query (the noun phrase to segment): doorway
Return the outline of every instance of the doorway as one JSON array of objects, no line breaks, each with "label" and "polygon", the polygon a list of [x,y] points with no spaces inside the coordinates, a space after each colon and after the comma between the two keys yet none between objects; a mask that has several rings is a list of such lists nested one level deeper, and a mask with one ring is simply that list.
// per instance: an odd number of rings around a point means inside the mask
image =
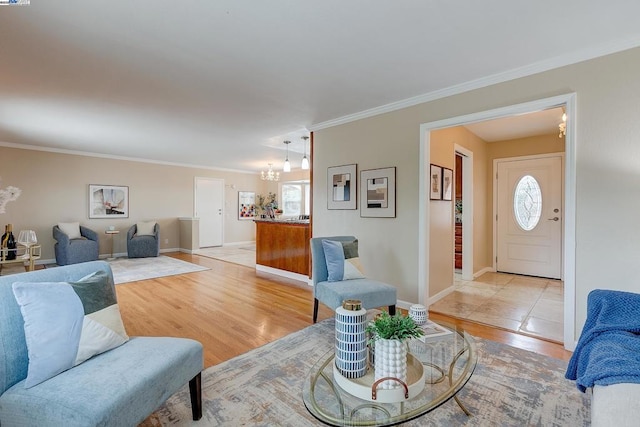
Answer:
[{"label": "doorway", "polygon": [[[418,274],[420,286],[418,290],[420,301],[427,306],[447,295],[444,291],[431,296],[429,283],[430,269],[429,236],[430,206],[428,198],[430,154],[431,145],[430,136],[431,131],[484,121],[513,116],[559,107],[565,108],[568,119],[565,140],[565,159],[563,203],[564,209],[562,260],[564,277],[563,316],[563,341],[566,349],[573,350],[577,339],[575,329],[575,219],[576,215],[575,190],[576,180],[575,173],[576,167],[574,129],[575,125],[575,94],[568,94],[559,96],[443,120],[421,124],[420,140],[421,155],[420,172],[419,239],[419,269]],[[486,269],[475,273],[480,273],[491,270]]]},{"label": "doorway", "polygon": [[206,178],[195,177],[195,216],[199,218],[199,237],[200,247],[207,247],[222,246],[223,242],[223,230],[224,180],[220,179]]}]

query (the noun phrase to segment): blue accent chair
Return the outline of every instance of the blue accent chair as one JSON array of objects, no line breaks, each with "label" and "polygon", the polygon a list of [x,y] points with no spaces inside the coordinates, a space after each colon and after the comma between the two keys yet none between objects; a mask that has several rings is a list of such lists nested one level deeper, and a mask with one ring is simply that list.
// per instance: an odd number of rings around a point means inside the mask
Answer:
[{"label": "blue accent chair", "polygon": [[202,415],[201,388],[201,372],[203,368],[203,349],[201,343],[190,339],[162,337],[132,337],[124,344],[90,359],[39,384],[27,389],[24,385],[27,374],[29,361],[22,314],[12,290],[12,283],[17,281],[28,282],[52,282],[75,281],[99,270],[107,272],[112,287],[113,277],[109,264],[103,260],[0,277],[0,426],[56,426],[75,427],[98,426],[135,426],[141,423],[172,395],[178,391],[188,382],[190,390],[193,420],[199,420]]},{"label": "blue accent chair", "polygon": [[127,233],[127,249],[128,257],[132,258],[155,257],[159,256],[160,244],[160,227],[157,222],[154,227],[154,235],[147,235],[137,236],[137,225],[135,224],[130,227]]},{"label": "blue accent chair", "polygon": [[366,278],[332,282],[328,282],[328,273],[322,240],[345,241],[352,241],[357,239],[353,236],[334,236],[332,237],[319,237],[310,239],[312,259],[312,279],[314,291],[313,323],[317,321],[318,303],[321,302],[333,310],[341,306],[343,301],[347,299],[357,299],[361,301],[363,308],[370,309],[387,306],[391,316],[395,314],[397,301],[396,288],[391,285]]},{"label": "blue accent chair", "polygon": [[84,226],[80,226],[80,232],[83,238],[75,239],[70,239],[68,235],[61,231],[58,225],[54,225],[52,233],[55,240],[57,241],[54,246],[56,260],[56,264],[61,266],[98,260],[99,252],[98,236],[96,232]]}]

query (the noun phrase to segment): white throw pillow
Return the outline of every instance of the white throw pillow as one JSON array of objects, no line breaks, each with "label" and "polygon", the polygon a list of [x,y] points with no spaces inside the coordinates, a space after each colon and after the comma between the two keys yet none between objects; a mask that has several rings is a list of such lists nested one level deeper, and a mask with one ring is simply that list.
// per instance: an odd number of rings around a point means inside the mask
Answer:
[{"label": "white throw pillow", "polygon": [[137,227],[136,235],[140,236],[145,235],[149,235],[154,236],[155,234],[154,230],[156,223],[155,221],[151,221],[149,222],[140,222],[136,223]]},{"label": "white throw pillow", "polygon": [[79,222],[74,222],[70,223],[58,223],[59,229],[71,239],[78,239],[83,237],[81,236]]}]

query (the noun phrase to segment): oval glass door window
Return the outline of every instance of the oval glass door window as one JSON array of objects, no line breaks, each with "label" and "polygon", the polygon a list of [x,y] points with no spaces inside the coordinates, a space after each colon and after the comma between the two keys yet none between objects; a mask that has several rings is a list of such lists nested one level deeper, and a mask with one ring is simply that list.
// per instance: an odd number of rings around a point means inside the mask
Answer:
[{"label": "oval glass door window", "polygon": [[542,202],[541,189],[536,179],[529,175],[524,175],[516,185],[514,197],[514,213],[517,223],[523,230],[528,231],[533,230],[539,222],[542,210]]}]

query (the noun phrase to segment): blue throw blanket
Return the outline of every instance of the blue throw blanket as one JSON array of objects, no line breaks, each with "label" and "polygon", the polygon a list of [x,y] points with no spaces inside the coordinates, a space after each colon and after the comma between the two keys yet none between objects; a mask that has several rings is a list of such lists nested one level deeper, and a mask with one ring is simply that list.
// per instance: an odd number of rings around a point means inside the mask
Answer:
[{"label": "blue throw blanket", "polygon": [[640,383],[640,294],[619,291],[603,290],[594,290],[589,294],[587,304],[587,318],[576,348],[569,363],[565,377],[572,380],[576,380],[576,385],[582,392],[596,384],[601,385],[607,385],[619,383]]}]

